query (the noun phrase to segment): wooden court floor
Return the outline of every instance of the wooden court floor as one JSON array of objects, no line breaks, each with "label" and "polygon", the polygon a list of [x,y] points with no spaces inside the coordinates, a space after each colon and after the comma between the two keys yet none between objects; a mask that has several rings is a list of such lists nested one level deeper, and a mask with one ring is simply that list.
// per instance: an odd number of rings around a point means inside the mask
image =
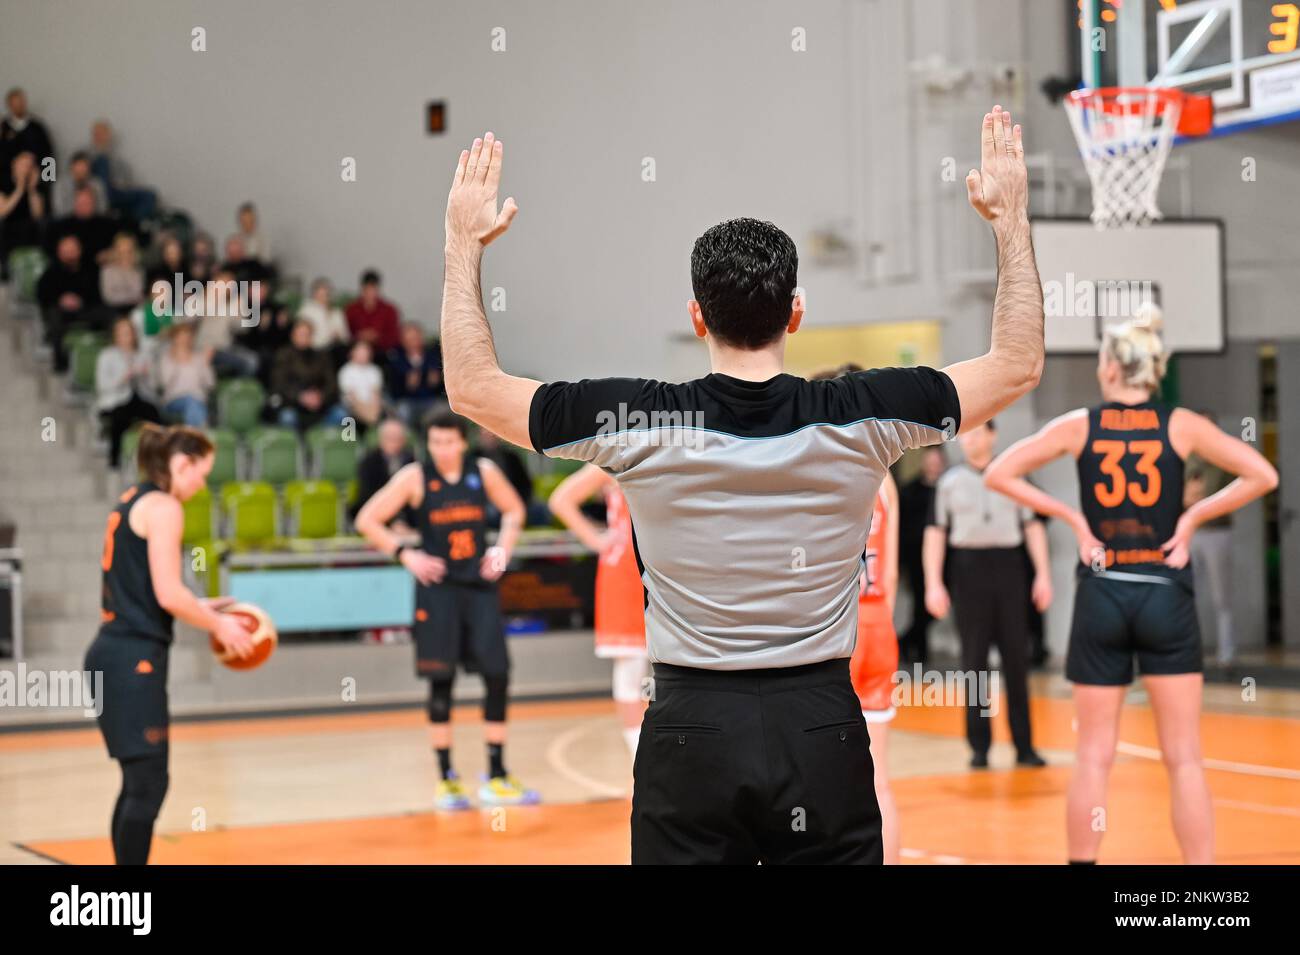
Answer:
[{"label": "wooden court floor", "polygon": [[[178,724],[173,727],[172,780],[151,862],[183,864],[627,863],[630,763],[608,700],[517,704],[512,710],[511,770],[544,794],[543,806],[442,815],[429,810],[435,772],[420,710]],[[904,708],[895,722],[890,761],[901,815],[904,862],[926,864],[1057,863],[1065,857],[1063,814],[1073,741],[1071,702],[1039,680],[1033,706],[1035,739],[1051,766],[1038,770],[1015,770],[1003,722],[996,725],[992,771],[969,772],[960,711],[944,707]],[[1202,716],[1208,777],[1215,804],[1218,861],[1226,863],[1300,863],[1300,694],[1274,692],[1247,706],[1226,695]],[[112,860],[105,832],[119,777],[92,728],[0,735],[0,862],[108,863]],[[1136,692],[1125,710],[1102,862],[1171,863],[1179,860],[1168,818],[1167,789],[1150,711]],[[476,779],[485,765],[474,706],[455,713],[456,762],[464,778]]]}]

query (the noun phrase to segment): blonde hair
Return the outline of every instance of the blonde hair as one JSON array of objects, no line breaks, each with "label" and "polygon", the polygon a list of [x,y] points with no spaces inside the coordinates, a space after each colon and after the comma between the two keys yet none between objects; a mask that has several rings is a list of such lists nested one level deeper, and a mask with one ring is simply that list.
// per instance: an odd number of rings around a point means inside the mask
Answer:
[{"label": "blonde hair", "polygon": [[1123,383],[1127,386],[1156,391],[1166,372],[1168,357],[1161,334],[1163,326],[1163,312],[1158,305],[1148,302],[1139,306],[1130,320],[1107,328],[1103,335],[1101,353],[1119,364]]}]

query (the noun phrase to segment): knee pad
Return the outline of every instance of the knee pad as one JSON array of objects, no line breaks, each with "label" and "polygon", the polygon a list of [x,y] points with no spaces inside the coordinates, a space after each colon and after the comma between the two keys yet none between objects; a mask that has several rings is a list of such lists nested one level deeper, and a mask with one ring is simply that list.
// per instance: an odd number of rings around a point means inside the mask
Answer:
[{"label": "knee pad", "polygon": [[125,818],[153,821],[159,813],[169,786],[169,777],[166,757],[159,756],[123,761],[122,813]]},{"label": "knee pad", "polygon": [[430,723],[445,723],[450,722],[453,680],[430,679],[430,689],[427,710]]},{"label": "knee pad", "polygon": [[613,699],[618,703],[634,703],[643,701],[643,683],[648,673],[648,659],[640,656],[615,658],[613,666]]},{"label": "knee pad", "polygon": [[509,678],[505,675],[495,676],[485,676],[483,678],[485,686],[485,694],[483,708],[485,722],[504,722],[506,718]]}]

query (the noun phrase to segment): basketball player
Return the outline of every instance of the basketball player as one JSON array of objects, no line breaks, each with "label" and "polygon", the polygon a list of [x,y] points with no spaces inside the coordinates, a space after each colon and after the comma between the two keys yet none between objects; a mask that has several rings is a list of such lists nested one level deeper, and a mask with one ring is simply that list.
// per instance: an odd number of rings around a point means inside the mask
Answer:
[{"label": "basketball player", "polygon": [[[646,641],[654,668],[653,689],[635,762],[631,829],[633,863],[881,863],[883,850],[868,734],[850,678],[860,572],[872,501],[887,470],[903,453],[984,421],[1038,383],[1043,360],[1043,305],[1027,220],[1027,180],[1020,129],[998,106],[983,119],[981,168],[966,178],[971,203],[992,225],[1000,260],[990,349],[985,355],[945,368],[878,369],[815,383],[783,373],[786,336],[801,327],[805,304],[797,289],[797,253],[790,237],[770,223],[741,218],[719,224],[697,239],[691,257],[690,325],[708,347],[713,374],[680,385],[636,378],[543,383],[501,370],[481,299],[480,270],[484,247],[506,231],[518,210],[512,198],[497,206],[503,147],[488,134],[461,155],[447,202],[442,334],[448,398],[453,407],[499,435],[549,455],[591,462],[619,480],[634,522],[646,596]],[[598,137],[572,156],[575,185],[603,147]],[[815,175],[819,150],[835,148],[829,140],[809,148],[809,174]]]},{"label": "basketball player", "polygon": [[85,657],[85,671],[102,673],[102,700],[98,723],[111,757],[120,763],[123,780],[111,821],[111,839],[117,865],[142,865],[147,862],[155,823],[169,785],[169,724],[167,676],[174,617],[214,636],[220,644],[243,659],[254,649],[251,637],[237,618],[218,612],[233,602],[232,598],[198,598],[183,584],[181,568],[183,503],[203,488],[214,461],[213,443],[200,431],[182,426],[166,428],[147,423],[141,432],[137,460],[143,480],[127,488],[108,517],[101,558],[103,574],[100,628]]},{"label": "basketball player", "polygon": [[896,713],[892,702],[893,678],[898,668],[899,646],[893,620],[899,573],[898,553],[899,499],[896,483],[887,471],[874,501],[860,587],[857,640],[850,663],[851,677],[869,733],[875,771],[874,780],[882,821],[884,864],[899,864],[900,826],[888,770],[889,725]]},{"label": "basketball player", "polygon": [[[1105,809],[1108,776],[1116,748],[1122,703],[1134,675],[1134,657],[1151,701],[1171,790],[1173,825],[1186,863],[1212,862],[1213,832],[1211,800],[1202,769],[1199,724],[1203,677],[1200,640],[1189,560],[1189,545],[1198,527],[1269,492],[1277,483],[1277,473],[1261,454],[1198,414],[1152,399],[1166,369],[1159,308],[1145,304],[1131,321],[1110,328],[1103,336],[1097,371],[1102,403],[1062,415],[1003,453],[985,472],[988,486],[1045,515],[1060,518],[1074,530],[1079,546],[1078,584],[1066,666],[1077,710],[1077,760],[1067,799],[1067,835],[1071,862],[1095,863],[1105,825],[1095,824]],[[1023,477],[1064,454],[1076,458],[1081,500],[1080,511],[1034,487]],[[1183,509],[1184,459],[1191,453],[1238,477],[1218,492]]]},{"label": "basketball player", "polygon": [[[596,656],[613,659],[613,695],[623,727],[623,734],[631,755],[635,758],[645,704],[642,686],[649,674],[644,625],[644,593],[637,564],[633,527],[624,498],[615,479],[590,463],[563,480],[550,495],[548,507],[583,544],[599,555],[596,583],[595,616]],[[603,531],[581,511],[581,504],[599,491],[605,495],[607,528]]]},{"label": "basketball player", "polygon": [[[451,763],[451,710],[453,684],[458,664],[481,675],[485,686],[483,712],[490,770],[477,795],[486,805],[519,805],[539,802],[538,793],[525,787],[505,768],[506,716],[509,681],[509,660],[496,583],[506,568],[524,522],[524,504],[500,468],[488,460],[470,456],[464,419],[443,410],[427,420],[428,462],[405,465],[360,509],[354,526],[377,549],[396,558],[417,580],[415,620],[412,629],[416,647],[416,673],[429,681],[428,711],[431,742],[439,762],[440,780],[435,796],[435,808],[447,811],[467,809],[472,804]],[[420,547],[409,546],[387,525],[408,506],[419,515]],[[502,514],[496,545],[486,547],[486,508],[489,502]]]}]

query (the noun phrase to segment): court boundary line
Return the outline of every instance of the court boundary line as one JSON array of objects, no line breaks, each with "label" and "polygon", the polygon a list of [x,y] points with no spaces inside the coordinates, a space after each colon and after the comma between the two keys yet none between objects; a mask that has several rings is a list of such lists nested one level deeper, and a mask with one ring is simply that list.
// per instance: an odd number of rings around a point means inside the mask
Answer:
[{"label": "court boundary line", "polygon": [[[1296,781],[1300,781],[1300,769],[1287,768],[1202,757],[1201,763],[1204,768],[1241,774]],[[1119,740],[1115,750],[1126,755],[1158,761],[1163,761],[1162,751],[1157,748],[1139,746]]]}]

